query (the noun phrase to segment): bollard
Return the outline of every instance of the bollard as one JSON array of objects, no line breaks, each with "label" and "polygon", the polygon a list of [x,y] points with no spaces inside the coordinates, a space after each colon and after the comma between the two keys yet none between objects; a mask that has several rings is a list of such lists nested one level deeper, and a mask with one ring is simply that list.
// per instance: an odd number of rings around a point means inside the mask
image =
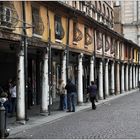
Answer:
[{"label": "bollard", "polygon": [[9,135],[9,129],[6,129],[6,111],[4,106],[3,105],[3,104],[6,100],[6,98],[0,98],[0,138],[3,139]]},{"label": "bollard", "polygon": [[[0,101],[0,138],[4,139],[5,137],[5,109],[3,105],[3,103],[4,102]],[[2,99],[2,98],[1,97],[1,99]]]}]

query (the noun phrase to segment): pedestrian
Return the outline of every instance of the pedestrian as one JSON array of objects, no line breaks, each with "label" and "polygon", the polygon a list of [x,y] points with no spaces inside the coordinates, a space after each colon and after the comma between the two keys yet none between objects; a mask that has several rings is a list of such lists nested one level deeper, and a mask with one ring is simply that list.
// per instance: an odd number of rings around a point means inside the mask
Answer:
[{"label": "pedestrian", "polygon": [[60,98],[60,110],[64,110],[64,112],[67,108],[67,100],[65,88],[65,85],[62,79],[60,79],[59,82],[58,91]]},{"label": "pedestrian", "polygon": [[68,78],[68,82],[66,86],[65,87],[65,88],[67,91],[68,105],[68,111],[66,112],[75,112],[75,103],[76,89],[76,85],[72,83],[73,82],[69,79]]},{"label": "pedestrian", "polygon": [[90,99],[90,100],[92,104],[92,109],[94,109],[95,111],[96,107],[95,103],[97,91],[97,87],[94,81],[91,81],[91,85],[89,89]]},{"label": "pedestrian", "polygon": [[9,117],[13,117],[14,114],[16,109],[16,81],[14,79],[12,82],[12,85],[10,89],[11,99],[11,103],[12,107],[11,112],[11,116]]}]

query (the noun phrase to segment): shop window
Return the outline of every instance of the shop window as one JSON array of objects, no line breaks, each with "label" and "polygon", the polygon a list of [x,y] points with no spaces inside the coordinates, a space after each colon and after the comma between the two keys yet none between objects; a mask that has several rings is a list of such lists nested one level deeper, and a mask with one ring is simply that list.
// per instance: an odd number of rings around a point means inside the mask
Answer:
[{"label": "shop window", "polygon": [[55,38],[59,40],[63,39],[64,37],[64,30],[62,26],[61,17],[56,15],[55,16]]},{"label": "shop window", "polygon": [[39,8],[37,7],[32,7],[32,24],[34,28],[33,29],[33,35],[40,35],[41,36],[43,34],[44,30],[44,26],[42,20],[40,16]]}]

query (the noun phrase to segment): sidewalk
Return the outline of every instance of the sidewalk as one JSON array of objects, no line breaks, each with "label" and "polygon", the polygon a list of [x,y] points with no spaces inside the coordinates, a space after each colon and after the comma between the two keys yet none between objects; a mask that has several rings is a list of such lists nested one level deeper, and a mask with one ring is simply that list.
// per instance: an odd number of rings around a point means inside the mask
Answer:
[{"label": "sidewalk", "polygon": [[[10,134],[8,138],[10,138],[10,136],[17,133],[22,131],[26,131],[26,130],[42,124],[52,122],[57,120],[63,117],[65,117],[73,114],[74,113],[87,109],[91,108],[91,104],[90,102],[88,103],[83,103],[82,105],[78,106],[76,106],[76,112],[72,112],[68,113],[63,111],[54,111],[50,113],[52,114],[48,116],[48,114],[44,115],[40,115],[39,110],[40,110],[40,106],[36,106],[34,107],[30,110],[28,110],[29,121],[27,121],[25,125],[22,125],[16,122],[15,117],[11,118],[7,118],[7,128],[10,128]],[[99,100],[99,102],[95,104],[97,105],[97,106],[112,100],[119,98],[123,96],[129,95],[129,94],[138,92],[139,90],[137,89],[132,90],[127,92],[121,93],[123,94],[115,95],[111,96],[104,100]]]}]

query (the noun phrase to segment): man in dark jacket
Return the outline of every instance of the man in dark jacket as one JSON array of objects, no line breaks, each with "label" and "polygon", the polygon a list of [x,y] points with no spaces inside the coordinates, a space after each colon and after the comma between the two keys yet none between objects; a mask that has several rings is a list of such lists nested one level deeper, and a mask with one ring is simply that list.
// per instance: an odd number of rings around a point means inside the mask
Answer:
[{"label": "man in dark jacket", "polygon": [[94,109],[95,111],[96,107],[95,102],[96,99],[97,87],[94,81],[91,81],[91,85],[89,89],[90,99],[90,100],[92,104],[92,109]]},{"label": "man in dark jacket", "polygon": [[[75,112],[75,98],[76,92],[76,88],[75,84],[72,83],[70,79],[68,79],[68,82],[66,86],[65,87],[65,88],[67,91],[68,105],[68,112],[72,112],[70,111]],[[72,106],[72,111],[71,109]]]}]

